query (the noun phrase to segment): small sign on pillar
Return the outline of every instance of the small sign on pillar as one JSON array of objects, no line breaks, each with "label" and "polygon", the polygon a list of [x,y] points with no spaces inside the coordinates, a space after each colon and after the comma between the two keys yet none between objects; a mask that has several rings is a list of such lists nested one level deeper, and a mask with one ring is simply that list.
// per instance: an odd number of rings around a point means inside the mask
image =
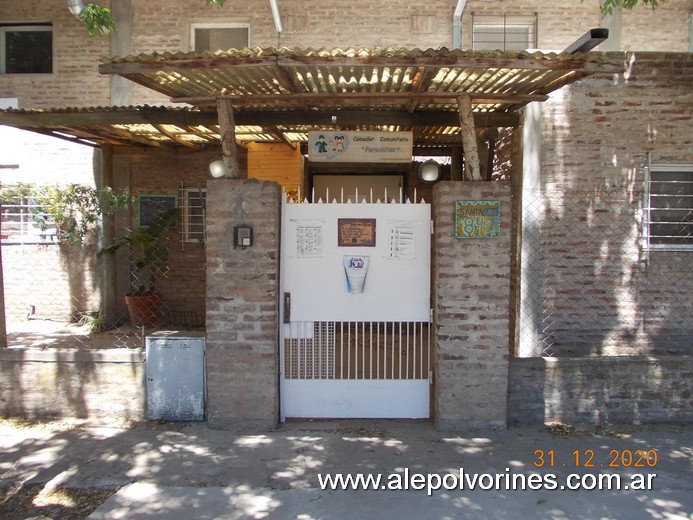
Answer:
[{"label": "small sign on pillar", "polygon": [[456,201],[455,216],[455,220],[456,238],[463,239],[480,239],[499,238],[501,235],[501,222],[500,201],[468,200]]}]

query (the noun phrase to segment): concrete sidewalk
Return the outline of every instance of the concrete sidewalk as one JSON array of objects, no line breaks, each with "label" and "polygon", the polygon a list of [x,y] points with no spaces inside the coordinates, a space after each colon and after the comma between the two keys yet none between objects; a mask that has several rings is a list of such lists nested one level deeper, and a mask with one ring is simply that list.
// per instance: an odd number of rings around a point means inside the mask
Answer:
[{"label": "concrete sidewalk", "polygon": [[[48,486],[121,488],[89,516],[96,519],[136,518],[440,518],[583,518],[666,519],[693,518],[693,426],[623,427],[609,431],[573,433],[569,428],[558,428],[552,433],[541,427],[513,428],[506,431],[453,433],[436,432],[430,423],[383,421],[293,422],[271,432],[235,432],[209,429],[204,423],[138,424],[129,429],[83,428],[56,431],[0,429],[0,483],[40,483]],[[398,490],[320,490],[318,475],[366,473],[383,476],[379,486],[403,488]],[[586,485],[595,486],[598,474],[618,474],[622,490],[560,490],[570,474],[582,475]],[[463,469],[464,489],[416,490],[412,488],[444,478],[449,487]],[[636,474],[652,482],[652,490],[633,489],[640,481]],[[513,482],[525,482],[526,490],[510,490]],[[540,465],[539,450],[544,454],[544,466]],[[618,462],[621,467],[609,467],[610,462]],[[580,483],[580,475],[570,483]]]}]

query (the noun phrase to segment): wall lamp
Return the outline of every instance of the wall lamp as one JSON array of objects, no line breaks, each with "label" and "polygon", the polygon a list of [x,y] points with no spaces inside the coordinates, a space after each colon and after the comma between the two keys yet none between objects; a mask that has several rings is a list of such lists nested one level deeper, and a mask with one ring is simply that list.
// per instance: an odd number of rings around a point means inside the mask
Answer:
[{"label": "wall lamp", "polygon": [[434,160],[430,159],[420,164],[418,171],[419,179],[423,182],[427,184],[433,184],[440,179],[441,171],[441,167],[439,163]]},{"label": "wall lamp", "polygon": [[210,178],[214,179],[218,179],[229,175],[230,171],[229,170],[222,159],[218,159],[211,162],[208,167],[208,171]]},{"label": "wall lamp", "polygon": [[77,17],[81,14],[85,7],[82,0],[66,0],[67,7],[72,14]]}]

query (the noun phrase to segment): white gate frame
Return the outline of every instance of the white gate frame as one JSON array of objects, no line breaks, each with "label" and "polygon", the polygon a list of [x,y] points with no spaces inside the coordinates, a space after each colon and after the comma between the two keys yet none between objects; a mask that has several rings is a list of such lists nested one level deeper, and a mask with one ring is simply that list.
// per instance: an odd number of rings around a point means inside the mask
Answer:
[{"label": "white gate frame", "polygon": [[[282,209],[281,287],[280,312],[284,319],[280,336],[280,386],[281,420],[288,418],[429,418],[431,373],[430,346],[430,243],[431,225],[430,204],[405,202],[400,204],[363,201],[359,203],[295,203],[286,197]],[[346,247],[338,245],[339,219],[375,219],[375,246]],[[369,257],[364,292],[349,292],[343,257]]]}]

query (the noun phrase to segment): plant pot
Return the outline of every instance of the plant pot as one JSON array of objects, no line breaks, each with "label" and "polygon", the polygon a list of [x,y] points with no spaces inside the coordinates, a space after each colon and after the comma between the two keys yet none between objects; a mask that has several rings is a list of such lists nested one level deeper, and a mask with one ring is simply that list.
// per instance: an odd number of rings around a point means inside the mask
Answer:
[{"label": "plant pot", "polygon": [[136,327],[147,326],[152,326],[156,320],[161,302],[161,296],[156,294],[138,296],[128,295],[125,296],[125,302],[127,306],[131,324]]}]

